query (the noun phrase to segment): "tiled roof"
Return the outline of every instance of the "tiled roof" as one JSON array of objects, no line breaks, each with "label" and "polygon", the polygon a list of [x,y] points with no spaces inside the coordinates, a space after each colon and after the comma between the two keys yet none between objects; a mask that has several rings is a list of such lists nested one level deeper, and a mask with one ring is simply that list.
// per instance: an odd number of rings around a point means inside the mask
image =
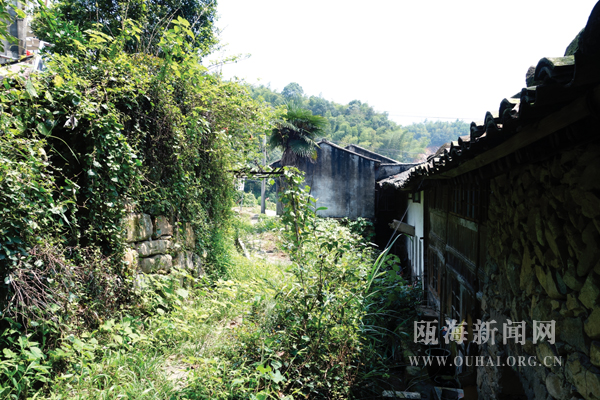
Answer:
[{"label": "tiled roof", "polygon": [[[462,137],[443,146],[425,162],[416,166],[405,172],[380,181],[379,185],[392,185],[398,188],[412,188],[424,179],[451,178],[484,166],[537,141],[590,115],[600,115],[600,2],[593,9],[585,28],[578,37],[577,49],[573,55],[541,59],[536,66],[529,69],[526,75],[526,86],[518,94],[502,100],[497,115],[488,112],[482,125],[471,123],[470,136]],[[572,51],[572,44],[567,52]]]},{"label": "tiled roof", "polygon": [[392,185],[398,188],[404,187],[407,183],[413,172],[414,167],[408,170],[392,176],[388,178],[378,181],[378,184],[383,186]]}]

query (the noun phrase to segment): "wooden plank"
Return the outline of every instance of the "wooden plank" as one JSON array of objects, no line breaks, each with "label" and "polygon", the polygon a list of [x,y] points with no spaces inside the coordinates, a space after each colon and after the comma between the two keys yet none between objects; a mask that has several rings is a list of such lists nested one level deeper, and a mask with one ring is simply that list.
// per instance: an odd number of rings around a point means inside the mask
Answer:
[{"label": "wooden plank", "polygon": [[393,221],[393,222],[389,224],[390,228],[394,229],[395,231],[399,233],[403,233],[408,235],[415,236],[415,227],[400,221],[394,220]]},{"label": "wooden plank", "polygon": [[[549,135],[574,123],[590,115],[591,114],[587,104],[587,96],[582,96],[560,110],[544,118],[536,124],[531,125],[499,145],[450,170],[437,175],[428,177],[434,179],[443,178],[452,178],[482,167],[502,158]],[[600,104],[600,85],[593,90],[593,104]]]},{"label": "wooden plank", "polygon": [[251,259],[250,258],[249,254],[244,244],[240,238],[238,238],[238,241],[240,246],[243,251],[244,254],[247,259]]}]

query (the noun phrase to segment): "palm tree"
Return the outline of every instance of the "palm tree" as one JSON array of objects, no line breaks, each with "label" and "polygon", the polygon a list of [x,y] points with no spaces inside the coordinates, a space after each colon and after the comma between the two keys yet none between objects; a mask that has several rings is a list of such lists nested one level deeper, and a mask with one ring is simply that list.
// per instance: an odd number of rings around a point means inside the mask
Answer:
[{"label": "palm tree", "polygon": [[327,123],[327,119],[321,116],[313,115],[310,110],[301,108],[295,105],[287,104],[287,112],[284,119],[276,121],[269,138],[269,144],[271,148],[280,148],[283,152],[281,159],[281,166],[296,165],[302,160],[307,160],[313,163],[316,159],[318,146],[315,140],[319,134],[323,134]]}]

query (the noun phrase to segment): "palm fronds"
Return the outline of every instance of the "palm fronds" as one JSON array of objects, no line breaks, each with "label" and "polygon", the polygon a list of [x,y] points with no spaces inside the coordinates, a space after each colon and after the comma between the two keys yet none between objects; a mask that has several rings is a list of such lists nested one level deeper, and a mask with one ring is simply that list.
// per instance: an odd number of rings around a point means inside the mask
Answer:
[{"label": "palm fronds", "polygon": [[284,151],[281,160],[282,165],[296,165],[301,159],[305,159],[314,162],[316,159],[318,145],[315,140],[319,134],[322,134],[327,124],[327,120],[321,116],[313,115],[311,111],[307,109],[300,108],[294,105],[288,105],[287,113],[284,119],[276,121],[273,129],[269,138],[269,145],[273,148],[279,147]]}]

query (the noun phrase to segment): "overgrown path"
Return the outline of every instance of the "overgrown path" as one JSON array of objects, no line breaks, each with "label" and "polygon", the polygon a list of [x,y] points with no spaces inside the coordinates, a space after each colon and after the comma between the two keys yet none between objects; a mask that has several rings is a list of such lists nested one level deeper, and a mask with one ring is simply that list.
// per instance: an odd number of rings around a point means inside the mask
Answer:
[{"label": "overgrown path", "polygon": [[[103,321],[97,330],[83,335],[67,337],[52,355],[64,361],[54,378],[35,397],[51,399],[244,399],[248,400],[379,398],[395,360],[399,338],[405,337],[419,294],[397,274],[396,259],[379,257],[361,236],[352,231],[363,227],[360,221],[346,226],[338,221],[317,219],[313,214],[300,215],[293,229],[286,228],[279,217],[259,216],[243,211],[234,223],[237,248],[231,248],[227,278],[215,280],[196,281],[192,288],[165,276],[146,279],[140,300],[140,311],[116,320]],[[285,253],[292,254],[293,263]]]},{"label": "overgrown path", "polygon": [[[271,375],[245,362],[245,344],[239,336],[255,335],[259,338],[267,316],[253,314],[259,309],[265,311],[273,306],[273,298],[287,277],[284,264],[272,261],[286,258],[277,247],[277,236],[265,224],[251,225],[249,217],[243,215],[237,228],[242,230],[243,241],[249,243],[250,260],[241,255],[232,254],[229,278],[215,283],[201,282],[192,289],[173,286],[167,281],[152,280],[149,285],[161,294],[154,295],[150,289],[144,301],[151,304],[155,312],[149,316],[126,317],[118,321],[107,321],[95,331],[80,339],[72,337],[71,349],[78,361],[57,377],[49,394],[36,398],[63,399],[159,399],[232,398],[248,380],[257,382]],[[249,393],[247,398],[267,398]],[[269,259],[260,258],[269,253]]]},{"label": "overgrown path", "polygon": [[240,208],[236,207],[235,210],[241,220],[248,220],[252,228],[249,232],[245,232],[242,237],[238,237],[238,243],[244,256],[258,258],[274,264],[288,264],[291,262],[288,254],[283,249],[281,241],[280,226],[276,223],[277,219],[275,211],[271,210],[266,210],[266,214],[261,215],[258,211],[257,207],[244,207]]}]

